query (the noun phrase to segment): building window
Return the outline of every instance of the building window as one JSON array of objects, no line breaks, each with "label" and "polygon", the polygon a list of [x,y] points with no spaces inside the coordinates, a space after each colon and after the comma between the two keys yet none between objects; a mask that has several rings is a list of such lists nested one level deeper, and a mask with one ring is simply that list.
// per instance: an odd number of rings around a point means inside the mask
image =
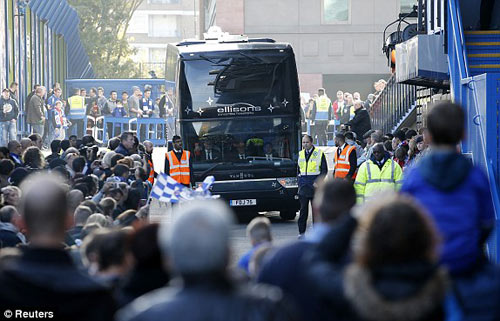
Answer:
[{"label": "building window", "polygon": [[148,4],[178,4],[179,2],[179,0],[148,0]]},{"label": "building window", "polygon": [[154,63],[165,63],[166,57],[166,48],[150,48],[149,51],[149,62]]},{"label": "building window", "polygon": [[413,6],[416,5],[417,5],[417,0],[400,0],[400,12],[403,13],[409,13],[413,10]]},{"label": "building window", "polygon": [[350,0],[322,0],[322,22],[325,24],[343,24],[350,23]]},{"label": "building window", "polygon": [[151,37],[177,37],[178,33],[177,28],[177,16],[171,15],[149,15],[149,31],[148,35]]}]

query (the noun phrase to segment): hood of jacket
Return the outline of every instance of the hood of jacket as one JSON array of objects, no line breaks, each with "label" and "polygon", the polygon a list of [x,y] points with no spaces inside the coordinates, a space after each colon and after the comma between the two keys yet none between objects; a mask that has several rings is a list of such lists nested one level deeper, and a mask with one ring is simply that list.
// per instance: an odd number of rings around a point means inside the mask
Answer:
[{"label": "hood of jacket", "polygon": [[[424,264],[413,267],[407,266],[389,267],[373,272],[356,264],[352,264],[347,267],[344,277],[344,283],[345,295],[358,315],[367,320],[406,320],[411,321],[424,319],[438,309],[442,303],[447,289],[448,280],[446,271]],[[383,274],[375,277],[374,274]]]},{"label": "hood of jacket", "polygon": [[451,151],[447,151],[433,150],[432,153],[421,159],[419,166],[419,172],[428,183],[440,190],[453,190],[465,181],[472,167],[471,162],[461,154]]}]

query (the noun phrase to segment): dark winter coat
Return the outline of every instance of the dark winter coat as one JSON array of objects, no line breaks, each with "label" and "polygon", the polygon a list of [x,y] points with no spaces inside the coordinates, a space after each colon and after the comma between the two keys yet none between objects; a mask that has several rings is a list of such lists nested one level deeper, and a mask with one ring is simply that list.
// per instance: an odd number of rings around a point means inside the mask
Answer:
[{"label": "dark winter coat", "polygon": [[28,105],[27,115],[27,119],[26,120],[28,124],[41,124],[42,122],[42,118],[44,114],[44,100],[36,94],[32,96]]},{"label": "dark winter coat", "polygon": [[365,133],[369,131],[371,128],[371,122],[369,114],[367,110],[363,108],[361,108],[357,110],[356,109],[354,118],[350,120],[350,121],[346,124],[351,126],[354,133],[356,133],[358,139],[361,139]]},{"label": "dark winter coat", "polygon": [[[14,119],[17,119],[19,112],[18,104],[15,100],[11,98],[7,100],[4,100],[3,97],[0,97],[0,121],[2,122],[6,121],[10,121]],[[6,108],[6,104],[7,105],[10,104],[12,108]],[[5,113],[6,112],[3,111],[7,109],[10,109],[10,111]]]},{"label": "dark winter coat", "polygon": [[28,307],[34,310],[54,312],[54,320],[86,320],[112,320],[115,308],[112,296],[105,288],[77,270],[67,252],[57,249],[46,249],[29,247],[24,249],[21,256],[3,264],[0,274],[0,310],[11,309],[18,307]]}]

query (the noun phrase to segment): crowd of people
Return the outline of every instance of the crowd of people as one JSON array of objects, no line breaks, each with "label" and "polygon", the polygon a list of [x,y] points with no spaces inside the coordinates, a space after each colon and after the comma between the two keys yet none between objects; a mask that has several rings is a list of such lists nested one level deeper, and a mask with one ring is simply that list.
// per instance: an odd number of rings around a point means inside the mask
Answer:
[{"label": "crowd of people", "polygon": [[[102,87],[93,87],[88,91],[84,88],[73,88],[69,97],[64,99],[60,83],[55,83],[48,93],[45,86],[35,85],[32,92],[25,99],[24,112],[26,116],[26,123],[30,125],[33,132],[41,135],[45,146],[49,145],[52,140],[57,139],[62,140],[74,132],[80,138],[87,133],[84,120],[88,117],[87,128],[91,128],[96,124],[102,128],[103,124],[97,120],[101,116],[139,118],[165,118],[171,132],[174,124],[174,109],[171,90],[161,96],[153,99],[151,86],[145,86],[143,90],[136,85],[131,88],[131,95],[126,91],[119,93],[115,90],[111,90],[107,98]],[[1,130],[0,145],[5,146],[10,140],[17,139],[17,120],[20,114],[19,101],[17,94],[18,85],[15,81],[7,88],[3,89],[0,101],[0,118]],[[122,128],[113,128],[109,125],[106,129],[109,138],[120,134]],[[141,130],[141,135],[144,136],[145,128]]]},{"label": "crowd of people", "polygon": [[336,94],[336,100],[332,101],[328,96],[324,88],[318,89],[318,93],[312,96],[301,94],[302,120],[303,133],[308,130],[307,123],[309,123],[309,134],[318,145],[323,146],[328,145],[328,141],[332,140],[334,132],[338,131],[341,127],[347,127],[357,134],[358,138],[361,138],[365,132],[371,129],[369,110],[381,92],[385,89],[387,83],[383,78],[374,83],[374,93],[369,94],[363,101],[359,92],[352,93],[340,90]]},{"label": "crowd of people", "polygon": [[[190,201],[174,208],[173,220],[158,224],[150,221],[148,200],[156,177],[152,160],[153,144],[127,131],[109,140],[107,149],[98,149],[94,137],[72,135],[67,139],[53,139],[50,144],[51,155],[42,154],[43,134],[37,132],[19,141],[10,138],[0,150],[0,309],[19,309],[51,316],[55,320],[346,320],[498,320],[500,316],[500,268],[488,262],[484,247],[496,221],[487,177],[456,149],[464,134],[464,115],[461,107],[448,102],[432,107],[427,118],[427,129],[417,132],[410,128],[390,134],[370,129],[361,136],[354,131],[341,130],[335,134],[336,153],[334,157],[333,174],[328,177],[326,157],[308,134],[303,137],[298,160],[298,193],[302,208],[298,220],[300,239],[283,246],[273,244],[272,226],[268,218],[258,217],[246,227],[251,249],[240,258],[236,266],[231,265],[231,233],[233,218],[230,208],[219,200]],[[181,137],[173,136],[173,150],[166,154],[165,171],[181,184],[192,186],[191,154],[183,149]],[[313,227],[306,232],[309,204],[313,212]],[[10,99],[11,91],[2,93],[4,101]],[[316,104],[321,106],[322,91]]]}]

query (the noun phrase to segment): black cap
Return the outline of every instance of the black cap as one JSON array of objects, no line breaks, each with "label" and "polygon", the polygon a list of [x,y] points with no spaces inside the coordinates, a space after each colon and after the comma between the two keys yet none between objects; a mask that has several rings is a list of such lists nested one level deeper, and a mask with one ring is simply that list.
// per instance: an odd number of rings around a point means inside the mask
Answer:
[{"label": "black cap", "polygon": [[406,138],[405,132],[401,130],[396,130],[398,131],[395,131],[393,135],[401,141],[404,141]]}]

